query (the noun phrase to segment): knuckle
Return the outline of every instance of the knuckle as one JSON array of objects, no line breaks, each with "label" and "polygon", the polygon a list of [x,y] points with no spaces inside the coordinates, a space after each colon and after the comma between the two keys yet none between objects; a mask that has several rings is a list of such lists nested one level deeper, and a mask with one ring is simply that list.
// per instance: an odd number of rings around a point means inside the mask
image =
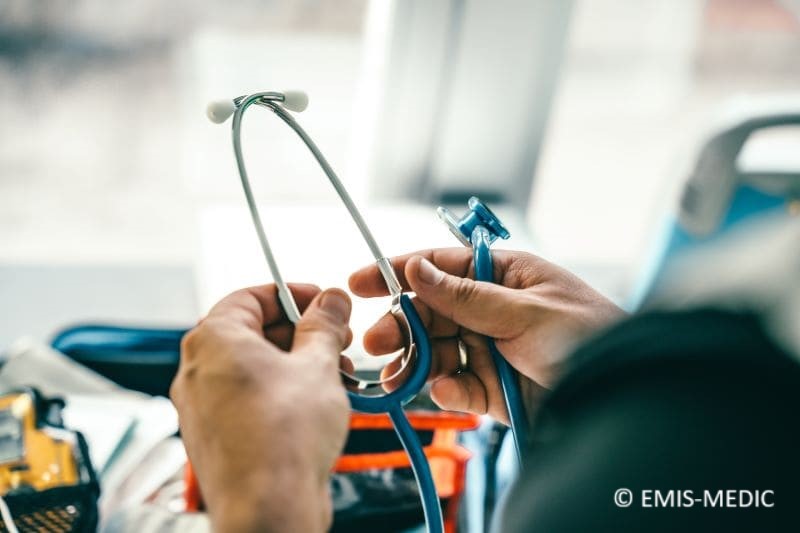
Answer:
[{"label": "knuckle", "polygon": [[169,389],[169,397],[173,403],[177,405],[180,401],[181,390],[181,381],[179,376],[176,377],[172,382]]},{"label": "knuckle", "polygon": [[295,336],[303,336],[316,338],[322,340],[330,339],[338,346],[343,346],[346,340],[348,329],[345,325],[340,324],[325,312],[316,312],[306,320],[302,320],[295,325]]},{"label": "knuckle", "polygon": [[181,357],[184,358],[189,355],[194,353],[197,350],[199,342],[200,331],[203,325],[200,325],[187,332],[181,339],[180,346]]},{"label": "knuckle", "polygon": [[252,292],[252,288],[248,287],[249,288],[242,288],[234,291],[224,298],[224,300],[232,300],[237,301],[247,297],[251,296]]},{"label": "knuckle", "polygon": [[515,336],[520,335],[530,328],[535,322],[541,318],[545,310],[538,299],[527,293],[521,291],[520,297],[513,300],[509,306],[509,316],[511,319],[508,324],[509,336]]},{"label": "knuckle", "polygon": [[506,268],[501,278],[504,280],[503,285],[512,288],[525,288],[535,284],[538,276],[535,261],[535,257],[527,253],[521,253],[514,256]]},{"label": "knuckle", "polygon": [[317,316],[309,316],[295,324],[295,336],[303,336],[314,335],[318,332],[323,330],[320,320]]},{"label": "knuckle", "polygon": [[460,305],[465,305],[471,303],[475,298],[477,290],[477,285],[471,280],[467,278],[457,278],[454,289],[456,303]]},{"label": "knuckle", "polygon": [[170,398],[173,403],[178,409],[184,403],[184,399],[191,394],[192,387],[196,384],[198,376],[198,367],[194,362],[182,360],[177,372],[170,385],[168,393]]},{"label": "knuckle", "polygon": [[182,360],[191,360],[198,356],[203,350],[210,340],[220,336],[226,331],[220,319],[208,317],[200,324],[186,333],[181,340],[180,347]]}]

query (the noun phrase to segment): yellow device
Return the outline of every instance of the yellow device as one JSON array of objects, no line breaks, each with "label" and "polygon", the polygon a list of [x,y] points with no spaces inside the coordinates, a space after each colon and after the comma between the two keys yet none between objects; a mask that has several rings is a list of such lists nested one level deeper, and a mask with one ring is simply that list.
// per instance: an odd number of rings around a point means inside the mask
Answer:
[{"label": "yellow device", "polygon": [[26,391],[0,396],[0,494],[21,490],[32,490],[40,491],[59,486],[74,485],[78,482],[78,468],[74,452],[76,441],[73,433],[60,428],[50,427],[39,423],[34,395]]},{"label": "yellow device", "polygon": [[43,531],[55,533],[87,533],[96,531],[98,516],[97,501],[99,494],[99,485],[90,461],[87,444],[81,433],[64,428],[61,414],[65,404],[61,398],[46,398],[33,388],[0,393],[0,509],[0,532],[39,533]]}]

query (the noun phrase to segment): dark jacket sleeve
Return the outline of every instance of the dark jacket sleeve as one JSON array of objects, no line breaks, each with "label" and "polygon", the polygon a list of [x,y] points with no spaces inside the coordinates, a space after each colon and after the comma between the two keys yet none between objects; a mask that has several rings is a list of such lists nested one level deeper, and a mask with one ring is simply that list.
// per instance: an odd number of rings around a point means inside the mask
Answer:
[{"label": "dark jacket sleeve", "polygon": [[[617,531],[800,531],[800,431],[800,365],[771,342],[754,316],[701,309],[693,312],[652,314],[635,317],[585,344],[572,358],[572,368],[544,402],[535,423],[525,469],[506,502],[499,525],[502,532]],[[622,508],[614,502],[618,489],[629,489],[630,497],[621,493]],[[739,508],[720,508],[720,490],[727,506],[734,503]],[[754,496],[759,501],[746,505]]]}]

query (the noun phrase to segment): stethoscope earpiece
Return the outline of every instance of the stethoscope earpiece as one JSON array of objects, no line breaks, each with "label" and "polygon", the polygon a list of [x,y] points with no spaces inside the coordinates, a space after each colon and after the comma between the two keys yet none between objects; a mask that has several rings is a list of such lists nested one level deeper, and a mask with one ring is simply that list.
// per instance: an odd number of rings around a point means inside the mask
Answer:
[{"label": "stethoscope earpiece", "polygon": [[233,100],[227,99],[223,99],[219,100],[216,100],[209,103],[206,108],[206,115],[213,123],[220,124],[224,123],[236,110],[236,105]]},{"label": "stethoscope earpiece", "polygon": [[282,104],[288,110],[295,112],[303,112],[308,107],[309,99],[307,93],[300,91],[284,91],[283,94],[284,98]]}]

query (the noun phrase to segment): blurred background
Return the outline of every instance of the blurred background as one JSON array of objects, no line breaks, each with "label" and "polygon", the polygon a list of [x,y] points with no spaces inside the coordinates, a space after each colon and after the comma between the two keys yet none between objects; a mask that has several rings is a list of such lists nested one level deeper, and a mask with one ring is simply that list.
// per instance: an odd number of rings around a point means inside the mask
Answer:
[{"label": "blurred background", "polygon": [[[0,350],[22,334],[45,339],[60,327],[83,320],[188,327],[218,298],[238,286],[270,279],[247,218],[230,145],[230,127],[210,124],[203,113],[207,100],[263,90],[304,89],[311,96],[309,109],[298,117],[366,212],[387,255],[456,242],[435,219],[433,207],[443,202],[462,211],[469,195],[477,194],[502,213],[515,238],[508,246],[527,249],[572,268],[618,302],[624,302],[642,266],[660,219],[672,210],[692,156],[718,111],[731,97],[800,91],[800,28],[787,3],[774,0],[505,0],[498,2],[471,0],[226,0],[123,1],[97,0],[0,0]],[[245,150],[258,198],[266,206],[268,229],[289,279],[344,286],[347,273],[371,261],[321,172],[286,126],[254,109],[244,124]],[[798,158],[798,132],[785,131],[768,143],[775,160]]]}]

